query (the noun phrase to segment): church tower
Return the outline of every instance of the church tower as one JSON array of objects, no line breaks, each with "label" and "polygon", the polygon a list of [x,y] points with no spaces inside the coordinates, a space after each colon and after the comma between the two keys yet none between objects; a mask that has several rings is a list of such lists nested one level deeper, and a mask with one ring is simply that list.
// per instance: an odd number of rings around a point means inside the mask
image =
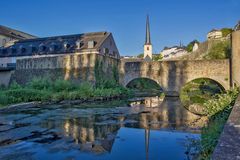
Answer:
[{"label": "church tower", "polygon": [[151,61],[152,59],[152,46],[150,36],[150,30],[149,21],[149,17],[147,14],[146,27],[146,37],[144,47],[144,59],[148,61]]}]

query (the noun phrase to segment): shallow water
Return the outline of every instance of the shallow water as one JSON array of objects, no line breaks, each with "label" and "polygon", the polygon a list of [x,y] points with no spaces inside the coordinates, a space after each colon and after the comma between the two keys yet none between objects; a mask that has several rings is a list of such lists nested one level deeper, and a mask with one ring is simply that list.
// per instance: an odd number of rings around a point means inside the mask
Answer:
[{"label": "shallow water", "polygon": [[84,104],[71,106],[65,105],[50,105],[27,108],[23,108],[16,110],[9,110],[4,112],[0,112],[0,160],[11,159],[70,159],[99,160],[105,159],[109,160],[158,159],[174,160],[193,159],[197,150],[194,144],[200,140],[200,125],[195,123],[200,117],[188,111],[182,107],[178,98],[166,98],[163,100],[157,97],[148,97],[144,99],[135,99],[127,102],[123,101],[112,101],[112,102]]}]

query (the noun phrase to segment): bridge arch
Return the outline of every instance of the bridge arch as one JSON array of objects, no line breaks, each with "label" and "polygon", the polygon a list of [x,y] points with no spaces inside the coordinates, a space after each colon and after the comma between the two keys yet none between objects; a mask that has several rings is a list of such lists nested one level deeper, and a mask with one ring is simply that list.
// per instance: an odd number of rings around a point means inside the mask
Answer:
[{"label": "bridge arch", "polygon": [[223,80],[219,80],[218,78],[212,77],[194,77],[192,78],[187,79],[187,81],[183,84],[182,85],[180,90],[185,86],[191,82],[196,81],[194,80],[199,80],[204,79],[202,80],[206,79],[204,80],[209,80],[216,84],[224,91],[225,91],[229,90],[229,86],[226,79],[225,83]]},{"label": "bridge arch", "polygon": [[135,77],[133,78],[132,78],[126,82],[124,86],[126,87],[130,87],[131,84],[135,82],[133,81],[140,80],[144,80],[148,81],[148,84],[150,81],[150,84],[151,82],[153,87],[154,85],[159,88],[160,91],[164,92],[164,89],[162,85],[155,79],[154,79],[147,77]]}]

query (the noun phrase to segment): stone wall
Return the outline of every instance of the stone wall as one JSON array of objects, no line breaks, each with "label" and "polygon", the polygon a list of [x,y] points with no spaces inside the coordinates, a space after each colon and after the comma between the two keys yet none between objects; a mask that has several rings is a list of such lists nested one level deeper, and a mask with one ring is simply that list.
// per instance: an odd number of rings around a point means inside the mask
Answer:
[{"label": "stone wall", "polygon": [[10,82],[11,77],[14,72],[15,71],[8,70],[4,70],[6,71],[0,71],[0,86],[8,86]]},{"label": "stone wall", "polygon": [[11,82],[15,81],[20,84],[25,84],[30,81],[34,78],[47,78],[52,80],[61,79],[70,80],[76,83],[87,82],[95,83],[96,80],[94,71],[96,62],[98,61],[102,63],[103,65],[102,69],[104,74],[110,78],[112,75],[112,69],[114,65],[118,65],[119,61],[116,59],[96,54],[70,54],[66,55],[61,55],[49,57],[41,57],[29,58],[17,60],[16,66],[16,70],[11,78]]},{"label": "stone wall", "polygon": [[162,88],[166,94],[173,95],[178,95],[182,87],[187,83],[195,79],[200,78],[208,78],[213,80],[217,82],[221,85],[227,90],[230,89],[230,74],[229,59],[223,60],[201,60],[179,61],[173,61],[139,62],[127,62],[121,61],[120,72],[120,83],[125,86],[131,81],[137,78],[148,78],[153,80],[157,82]]}]

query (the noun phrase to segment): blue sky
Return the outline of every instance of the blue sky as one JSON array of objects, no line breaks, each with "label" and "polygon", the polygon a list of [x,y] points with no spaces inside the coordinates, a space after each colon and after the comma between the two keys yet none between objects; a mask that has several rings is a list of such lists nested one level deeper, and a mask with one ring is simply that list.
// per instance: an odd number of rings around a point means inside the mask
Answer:
[{"label": "blue sky", "polygon": [[150,14],[150,21],[151,35],[153,46],[153,52],[158,53],[162,50],[164,46],[169,46],[178,45],[181,40],[184,45],[195,39],[205,41],[207,32],[214,28],[233,27],[240,18],[240,0],[2,0],[1,5],[0,24],[42,37],[58,35],[75,34],[87,32],[102,31],[107,31],[112,32],[121,55],[136,55],[143,52],[143,46],[145,38],[145,27],[146,15]]}]

